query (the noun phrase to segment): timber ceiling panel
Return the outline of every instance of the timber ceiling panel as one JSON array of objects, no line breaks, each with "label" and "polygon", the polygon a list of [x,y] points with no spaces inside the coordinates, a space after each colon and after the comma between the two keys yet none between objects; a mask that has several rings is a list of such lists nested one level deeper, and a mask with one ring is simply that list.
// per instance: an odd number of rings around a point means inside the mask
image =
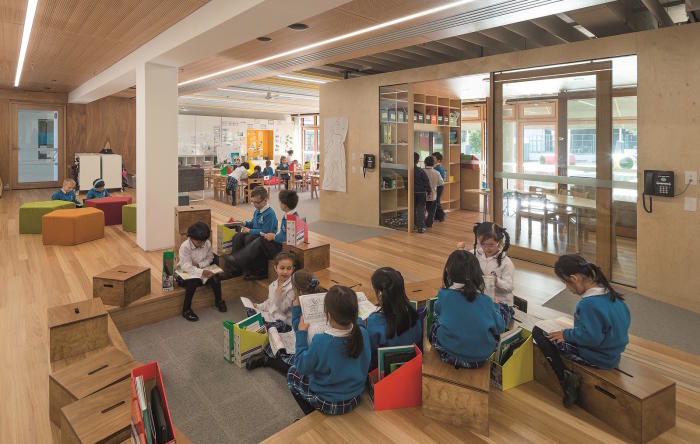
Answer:
[{"label": "timber ceiling panel", "polygon": [[[209,0],[40,0],[38,6],[20,84],[21,89],[67,92],[99,73],[205,4]],[[14,80],[27,4],[26,0],[0,0],[0,87],[12,88]]]}]

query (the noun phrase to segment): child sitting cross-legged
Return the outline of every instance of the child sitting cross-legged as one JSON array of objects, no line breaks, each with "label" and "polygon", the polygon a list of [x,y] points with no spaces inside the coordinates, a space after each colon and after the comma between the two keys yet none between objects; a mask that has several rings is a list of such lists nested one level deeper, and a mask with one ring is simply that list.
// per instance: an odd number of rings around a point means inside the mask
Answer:
[{"label": "child sitting cross-legged", "polygon": [[513,309],[504,303],[494,303],[492,299],[483,293],[484,287],[483,275],[477,259],[473,254],[463,250],[456,250],[448,257],[443,274],[443,288],[439,290],[434,307],[433,321],[429,335],[429,340],[444,362],[451,364],[458,368],[478,368],[484,365],[498,344],[500,334],[504,332],[513,314]]},{"label": "child sitting cross-legged", "polygon": [[[262,304],[257,304],[256,308],[260,310],[269,310],[271,305],[275,305],[277,300],[284,298],[285,306],[289,312],[289,319],[291,320],[292,305],[295,298],[303,295],[327,292],[310,271],[302,269],[292,273],[294,257],[292,253],[283,250],[276,257],[275,270],[279,278],[270,284],[268,299]],[[279,351],[275,357],[269,344],[265,349],[265,353],[253,356],[246,363],[246,367],[249,371],[262,366],[270,367],[286,375],[294,356],[294,350],[287,350],[287,353]],[[266,322],[267,328],[274,327],[281,333],[287,332],[293,329],[285,316],[284,321]],[[248,316],[254,315],[254,310],[248,309]],[[281,285],[283,290],[278,294]],[[288,300],[289,305],[285,304]]]},{"label": "child sitting cross-legged", "polygon": [[328,319],[329,327],[326,332],[317,334],[313,338],[311,344],[308,344],[308,333],[309,325],[305,323],[297,297],[293,309],[293,326],[296,333],[296,352],[293,365],[287,375],[287,383],[295,399],[305,414],[318,410],[327,415],[338,415],[350,412],[359,404],[364,388],[370,362],[370,345],[367,331],[358,322],[358,305],[357,296],[353,290],[347,287],[335,285],[327,292],[324,301],[324,310]]}]

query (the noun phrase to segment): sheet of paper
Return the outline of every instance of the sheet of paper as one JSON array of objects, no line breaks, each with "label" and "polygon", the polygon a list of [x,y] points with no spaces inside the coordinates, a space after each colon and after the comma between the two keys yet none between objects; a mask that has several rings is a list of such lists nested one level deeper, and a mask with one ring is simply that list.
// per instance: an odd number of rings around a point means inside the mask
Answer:
[{"label": "sheet of paper", "polygon": [[296,349],[296,335],[293,330],[288,332],[279,334],[281,340],[283,344],[283,347],[288,354],[294,354]]},{"label": "sheet of paper", "polygon": [[303,295],[299,297],[301,308],[305,323],[310,324],[326,323],[327,317],[324,311],[324,303],[325,293],[316,293],[318,294]]},{"label": "sheet of paper", "polygon": [[313,337],[317,334],[321,334],[327,331],[330,327],[328,323],[326,322],[322,322],[324,323],[320,323],[310,324],[308,331],[308,344],[311,344]]},{"label": "sheet of paper", "polygon": [[359,317],[364,320],[368,318],[372,313],[376,312],[380,308],[367,300],[358,303],[359,312],[358,313]]},{"label": "sheet of paper", "polygon": [[557,321],[553,319],[549,319],[547,320],[542,320],[535,323],[535,327],[536,326],[540,328],[547,333],[549,333],[562,330],[566,328],[561,324]]},{"label": "sheet of paper", "polygon": [[257,311],[257,310],[254,305],[250,299],[245,297],[241,297],[240,299],[244,307],[247,308],[253,309]]}]

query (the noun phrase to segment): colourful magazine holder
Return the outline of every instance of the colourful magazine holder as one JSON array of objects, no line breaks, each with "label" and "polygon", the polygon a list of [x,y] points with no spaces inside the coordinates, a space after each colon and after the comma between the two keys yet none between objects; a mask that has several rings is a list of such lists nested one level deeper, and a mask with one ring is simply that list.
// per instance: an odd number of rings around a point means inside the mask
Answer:
[{"label": "colourful magazine holder", "polygon": [[251,356],[259,353],[263,353],[268,341],[267,333],[262,333],[246,330],[247,323],[242,326],[238,325],[250,320],[259,317],[262,323],[262,315],[259,313],[253,316],[233,325],[233,363],[242,368]]},{"label": "colourful magazine holder", "polygon": [[523,328],[521,335],[526,338],[524,343],[517,348],[506,362],[502,365],[495,362],[495,351],[489,359],[491,367],[490,372],[491,386],[500,390],[507,390],[533,380],[533,340],[531,332]]},{"label": "colourful magazine holder", "polygon": [[380,380],[378,380],[378,368],[369,373],[368,378],[369,394],[373,405],[373,409],[377,411],[384,410],[417,407],[421,405],[422,401],[422,354],[418,346],[414,345],[416,356],[388,375]]},{"label": "colourful magazine holder", "polygon": [[166,421],[174,437],[165,444],[176,444],[175,433],[162,378],[161,370],[157,361],[149,363],[131,370],[131,417],[140,439],[140,443],[147,443],[143,421],[142,414],[139,404],[135,380],[136,376],[142,376],[144,381],[144,386],[149,387],[154,380],[160,394]]}]

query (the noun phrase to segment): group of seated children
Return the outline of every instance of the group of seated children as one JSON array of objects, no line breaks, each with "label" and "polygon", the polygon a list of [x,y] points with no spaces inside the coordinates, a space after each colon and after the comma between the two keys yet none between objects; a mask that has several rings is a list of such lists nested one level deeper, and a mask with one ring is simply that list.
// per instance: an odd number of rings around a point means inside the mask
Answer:
[{"label": "group of seated children", "polygon": [[[76,183],[74,179],[70,178],[66,178],[63,182],[62,187],[51,196],[51,200],[59,200],[73,202],[78,207],[82,207],[83,203],[78,200],[75,190]],[[90,189],[87,194],[85,200],[101,198],[110,196],[110,193],[106,190],[104,181],[102,178],[98,178],[93,181],[93,188]]]},{"label": "group of seated children", "polygon": [[[270,160],[266,160],[264,169],[256,165],[252,174],[248,175],[250,164],[245,161],[232,171],[227,177],[226,194],[232,194],[232,199],[233,205],[236,205],[236,190],[238,185],[248,178],[265,178],[275,176],[275,171]],[[285,189],[289,189],[290,171],[295,172],[295,179],[300,179],[303,177],[296,172],[299,168],[298,163],[296,160],[290,165],[286,156],[281,156],[280,163],[277,168],[279,172],[279,180],[284,181]]]},{"label": "group of seated children", "polygon": [[442,153],[436,152],[424,159],[425,168],[421,168],[417,165],[420,159],[419,153],[414,153],[414,214],[415,228],[418,233],[423,233],[432,226],[435,219],[441,222],[445,220],[445,213],[442,207],[440,200],[444,188],[446,173],[444,169],[440,164],[442,160]]}]

